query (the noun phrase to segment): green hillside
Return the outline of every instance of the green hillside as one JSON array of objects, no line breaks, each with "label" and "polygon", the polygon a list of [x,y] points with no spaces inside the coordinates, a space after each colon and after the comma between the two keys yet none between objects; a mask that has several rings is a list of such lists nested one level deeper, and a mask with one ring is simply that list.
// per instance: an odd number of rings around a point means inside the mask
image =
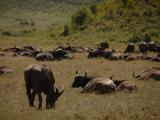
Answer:
[{"label": "green hillside", "polygon": [[[160,1],[158,0],[140,0],[142,1],[136,0],[107,0],[109,1],[101,2],[100,4],[93,6],[96,12],[92,14],[89,12],[91,8],[92,7],[88,8],[79,10],[75,15],[81,14],[82,16],[82,13],[86,15],[87,16],[84,20],[82,25],[78,25],[78,23],[72,23],[72,25],[76,26],[76,27],[81,29],[84,27],[83,31],[90,31],[90,33],[98,34],[102,34],[106,40],[108,37],[111,41],[122,42],[130,42],[128,41],[134,42],[143,41],[145,35],[151,36],[152,40],[159,41],[160,35],[159,37],[160,31]],[[92,21],[88,22],[87,22],[90,18],[91,20]]]},{"label": "green hillside", "polygon": [[[150,37],[153,41],[159,41],[160,39],[159,33],[160,33],[160,0],[105,0],[45,0],[0,0],[0,15],[1,13],[0,22],[0,39],[4,41],[3,44],[14,44],[15,40],[18,43],[24,43],[25,40],[32,44],[43,43],[48,44],[52,43],[54,44],[59,42],[63,43],[68,42],[79,45],[94,45],[103,40],[108,40],[111,42],[119,43],[120,42],[132,42],[143,41],[146,35]],[[75,26],[75,24],[72,18],[81,13],[79,11],[83,13],[87,16],[84,20],[83,24],[79,26]],[[69,36],[64,36],[62,35],[65,24],[69,25]],[[95,13],[90,9],[96,9]]]}]

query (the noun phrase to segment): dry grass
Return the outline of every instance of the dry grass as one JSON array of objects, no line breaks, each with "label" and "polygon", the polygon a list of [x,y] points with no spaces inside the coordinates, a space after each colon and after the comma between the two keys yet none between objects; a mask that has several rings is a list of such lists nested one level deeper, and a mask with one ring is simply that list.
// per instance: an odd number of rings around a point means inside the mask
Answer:
[{"label": "dry grass", "polygon": [[[31,109],[28,105],[27,97],[25,93],[25,89],[23,76],[23,72],[26,67],[27,66],[32,63],[37,63],[34,59],[23,57],[19,57],[13,58],[9,55],[3,58],[0,58],[1,65],[9,66],[14,69],[14,73],[1,75],[0,78],[0,119],[5,120],[49,120],[53,119],[62,120],[98,120],[160,120],[160,100],[159,102],[160,95],[160,82],[154,81],[155,80],[142,81],[134,80],[132,76],[132,71],[140,71],[146,68],[153,66],[160,66],[160,64],[155,62],[143,61],[137,61],[129,62],[119,61],[113,62],[103,59],[87,59],[87,54],[76,54],[76,58],[73,60],[63,60],[59,62],[43,62],[51,68],[54,74],[56,79],[56,83],[58,87],[65,86],[65,92],[59,99],[56,103],[56,109],[46,110],[45,107],[45,95],[43,102],[43,110],[39,111],[37,110],[37,106],[38,100],[36,99],[35,103],[36,107]],[[127,91],[123,91],[112,94],[98,95],[94,94],[80,94],[81,88],[76,89],[70,88],[73,81],[75,70],[79,70],[83,74],[86,70],[90,75],[102,76],[106,76],[114,75],[114,79],[125,79],[130,80],[135,82],[139,88],[137,92],[129,93]]]}]

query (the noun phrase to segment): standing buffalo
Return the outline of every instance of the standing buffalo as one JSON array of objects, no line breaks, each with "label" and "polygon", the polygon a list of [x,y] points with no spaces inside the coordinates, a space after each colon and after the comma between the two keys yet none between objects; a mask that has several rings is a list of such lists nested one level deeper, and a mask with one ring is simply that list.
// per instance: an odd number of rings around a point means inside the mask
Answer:
[{"label": "standing buffalo", "polygon": [[147,54],[146,53],[148,49],[148,46],[146,42],[141,42],[139,45],[139,51],[143,53],[143,54]]},{"label": "standing buffalo", "polygon": [[134,53],[135,48],[135,44],[133,43],[129,43],[124,53]]},{"label": "standing buffalo", "polygon": [[[26,88],[28,98],[30,107],[31,106],[34,106],[34,100],[37,93],[38,95],[39,100],[39,104],[38,108],[41,109],[42,107],[42,98],[41,93],[44,92],[42,93],[46,94],[46,108],[51,108],[55,106],[55,103],[58,98],[64,91],[65,90],[60,91],[54,86],[55,84],[55,80],[52,71],[45,65],[36,64],[32,64],[27,67],[24,72],[24,76]],[[32,93],[31,91],[32,89]]]},{"label": "standing buffalo", "polygon": [[98,93],[107,93],[111,92],[116,91],[116,86],[113,81],[107,78],[95,77],[89,76],[88,77],[86,72],[84,76],[79,75],[77,71],[76,74],[73,84],[72,83],[72,87],[76,88],[74,87],[82,87],[85,93],[86,92],[91,92],[96,91]]},{"label": "standing buffalo", "polygon": [[133,73],[133,77],[141,80],[147,80],[151,78],[156,80],[160,80],[160,68],[156,67],[153,67],[144,71],[138,75],[135,75],[134,71]]}]

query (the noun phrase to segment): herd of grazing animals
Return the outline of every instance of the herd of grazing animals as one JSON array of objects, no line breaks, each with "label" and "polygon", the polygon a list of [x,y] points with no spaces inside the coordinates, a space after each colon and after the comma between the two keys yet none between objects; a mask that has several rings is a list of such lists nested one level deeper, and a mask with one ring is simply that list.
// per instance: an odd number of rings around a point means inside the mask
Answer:
[{"label": "herd of grazing animals", "polygon": [[15,47],[9,48],[2,50],[1,48],[0,56],[5,56],[5,53],[3,52],[9,51],[13,52],[12,56],[19,56],[17,55],[23,56],[32,57],[36,59],[38,61],[50,61],[66,59],[74,59],[74,53],[79,52],[77,53],[82,53],[87,52],[88,54],[88,58],[92,58],[103,57],[103,58],[116,61],[119,60],[131,61],[136,60],[149,60],[153,61],[160,62],[160,54],[157,54],[157,56],[149,56],[148,57],[147,52],[151,52],[158,53],[160,52],[160,45],[159,43],[151,42],[148,43],[144,42],[140,42],[138,46],[138,50],[136,50],[136,45],[133,43],[129,43],[124,52],[122,51],[117,51],[108,47],[110,47],[108,43],[106,42],[101,42],[96,49],[87,47],[86,48],[80,47],[75,47],[69,44],[69,43],[64,46],[60,45],[52,50],[48,51],[42,51],[42,49],[38,50],[35,48],[31,46]]},{"label": "herd of grazing animals", "polygon": [[[77,52],[88,52],[88,58],[103,57],[110,60],[121,60],[130,61],[139,59],[144,60],[149,60],[156,61],[160,62],[160,44],[152,42],[148,43],[143,42],[139,44],[139,51],[135,51],[135,44],[133,43],[129,43],[125,51],[124,52],[118,51],[111,49],[109,49],[109,44],[106,42],[101,42],[96,49],[77,47],[72,47],[69,43],[65,48],[64,46],[60,46],[56,48],[51,51],[46,51],[38,50],[34,48],[31,46],[25,46],[21,48],[16,47],[4,49],[5,50],[1,50],[0,56],[5,56],[5,52],[9,52],[9,51],[13,52],[13,56],[18,56],[16,55],[32,57],[36,59],[37,61],[52,60],[59,60],[67,58],[72,59],[74,58],[74,53]],[[24,76],[27,96],[28,96],[29,105],[34,107],[34,100],[36,95],[38,95],[39,102],[38,109],[42,109],[42,97],[41,93],[44,93],[46,96],[46,108],[53,108],[55,105],[56,100],[63,94],[64,90],[64,88],[61,90],[55,87],[55,80],[54,75],[51,70],[50,68],[43,64],[30,64],[24,71]],[[82,87],[83,90],[82,93],[89,93],[93,92],[101,94],[108,93],[117,92],[122,90],[127,89],[130,93],[135,90],[138,90],[138,87],[134,84],[136,83],[131,82],[128,80],[115,80],[111,77],[107,78],[103,77],[88,76],[86,71],[84,75],[80,75],[76,70],[76,72],[72,86],[74,88]],[[159,80],[160,80],[160,68],[158,67],[152,67],[152,68],[145,70],[136,76],[134,71],[133,73],[133,77],[137,79],[144,80],[152,79]],[[14,72],[10,68],[3,66],[1,67],[0,68],[0,74]],[[148,51],[158,53],[156,57],[148,57],[147,54]],[[68,54],[72,54],[72,56],[70,55]]]}]

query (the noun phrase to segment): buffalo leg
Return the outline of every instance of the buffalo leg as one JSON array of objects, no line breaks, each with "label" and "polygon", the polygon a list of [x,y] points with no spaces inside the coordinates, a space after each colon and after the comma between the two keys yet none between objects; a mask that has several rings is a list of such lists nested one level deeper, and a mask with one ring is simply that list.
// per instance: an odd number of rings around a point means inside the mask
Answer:
[{"label": "buffalo leg", "polygon": [[34,89],[31,95],[30,104],[30,106],[34,106],[34,100],[37,93]]},{"label": "buffalo leg", "polygon": [[42,96],[40,92],[38,94],[39,104],[38,109],[41,109],[42,107]]},{"label": "buffalo leg", "polygon": [[27,91],[26,92],[28,97],[29,105],[31,105],[31,90],[28,86],[27,88]]},{"label": "buffalo leg", "polygon": [[49,95],[47,95],[46,100],[46,109],[50,109],[49,108],[50,99],[49,101]]}]

